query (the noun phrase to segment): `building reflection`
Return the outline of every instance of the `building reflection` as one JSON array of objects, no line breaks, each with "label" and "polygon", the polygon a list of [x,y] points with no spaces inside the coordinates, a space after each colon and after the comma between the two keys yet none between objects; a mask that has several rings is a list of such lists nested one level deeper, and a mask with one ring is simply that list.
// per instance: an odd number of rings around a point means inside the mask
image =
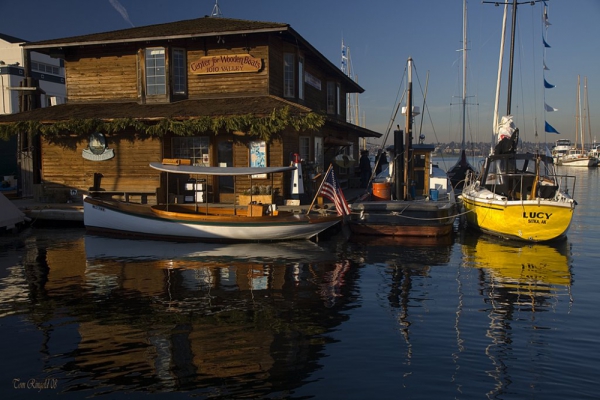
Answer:
[{"label": "building reflection", "polygon": [[28,313],[52,337],[57,316],[72,318],[71,329],[76,329],[79,339],[70,350],[59,355],[54,352],[50,336],[45,346],[50,357],[64,357],[70,373],[91,378],[112,390],[206,390],[207,394],[217,390],[228,396],[258,396],[280,390],[290,390],[317,369],[329,331],[349,318],[344,310],[350,306],[358,271],[349,260],[337,260],[334,255],[312,242],[298,242],[273,245],[208,245],[108,239],[87,236],[58,246],[31,245],[24,262],[32,308],[44,309],[44,313]]}]

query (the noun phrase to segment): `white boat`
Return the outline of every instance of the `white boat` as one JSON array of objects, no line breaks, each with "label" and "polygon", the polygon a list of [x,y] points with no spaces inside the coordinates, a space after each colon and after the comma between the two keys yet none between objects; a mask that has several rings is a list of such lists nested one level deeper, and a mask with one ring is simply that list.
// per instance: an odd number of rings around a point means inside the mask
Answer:
[{"label": "white boat", "polygon": [[449,180],[444,173],[442,178],[435,177],[431,156],[435,146],[421,143],[412,144],[412,120],[415,114],[412,97],[412,59],[409,57],[407,67],[407,101],[404,113],[406,122],[405,139],[402,131],[394,131],[394,148],[387,151],[392,155],[389,165],[391,176],[383,181],[374,180],[372,193],[351,205],[351,212],[347,221],[351,231],[356,234],[407,237],[440,237],[451,234],[457,213],[456,201]]},{"label": "white boat", "polygon": [[[84,198],[84,223],[88,231],[109,234],[149,237],[159,239],[220,242],[261,241],[277,241],[309,239],[340,222],[343,218],[339,215],[324,212],[302,213],[278,210],[274,204],[250,204],[246,208],[234,205],[184,204],[171,204],[147,205],[89,197]],[[234,168],[216,167],[203,167],[187,165],[167,165],[160,163],[151,163],[150,167],[162,172],[190,175],[208,176],[215,175],[236,177],[242,175],[269,174],[294,170],[296,167]]]},{"label": "white boat", "polygon": [[553,159],[554,163],[558,165],[558,162],[560,158],[573,148],[570,139],[559,139],[556,140],[551,152]]},{"label": "white boat", "polygon": [[[510,111],[511,85],[509,84],[507,115],[503,117],[501,124],[497,124],[498,92],[496,96],[496,109],[494,117],[494,132],[498,138],[505,136],[496,146],[492,154],[486,157],[481,175],[470,179],[463,189],[461,196],[468,225],[485,233],[504,238],[536,242],[541,242],[556,239],[565,235],[571,223],[576,204],[573,196],[576,180],[574,176],[557,176],[552,157],[541,154],[523,153],[517,152],[519,130],[514,125]],[[512,3],[513,21],[516,21],[517,0]],[[504,25],[506,22],[508,4],[505,3]],[[514,53],[514,41],[511,41],[511,58]],[[509,76],[512,76],[512,62],[509,66]],[[503,46],[501,46],[500,59],[503,59]],[[502,62],[499,66],[499,78],[501,75]],[[504,43],[505,28],[501,42]]]}]

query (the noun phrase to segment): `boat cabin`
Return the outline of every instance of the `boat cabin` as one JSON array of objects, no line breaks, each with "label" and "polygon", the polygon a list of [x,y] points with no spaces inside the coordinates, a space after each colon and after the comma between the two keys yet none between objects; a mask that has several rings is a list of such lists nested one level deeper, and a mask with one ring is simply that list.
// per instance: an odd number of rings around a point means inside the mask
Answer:
[{"label": "boat cabin", "polygon": [[[346,99],[348,93],[361,93],[365,90],[328,60],[288,24],[205,17],[194,19],[81,36],[24,43],[22,47],[26,53],[34,51],[63,60],[68,102],[49,108],[30,108],[24,112],[0,117],[0,138],[19,137],[19,157],[22,175],[31,174],[31,186],[19,187],[22,195],[49,202],[81,201],[83,194],[92,193],[153,204],[173,200],[236,203],[244,195],[255,191],[271,196],[272,202],[280,203],[289,198],[301,198],[316,186],[311,178],[318,176],[340,155],[351,161],[358,160],[359,137],[381,137],[379,133],[346,122]],[[299,165],[302,171],[277,173],[274,177],[258,175],[238,179],[235,186],[229,176],[214,176],[198,182],[193,176],[167,180],[165,174],[150,168],[148,164],[170,158],[192,165],[215,167],[265,167]],[[340,184],[347,184],[355,174],[350,163],[333,164]],[[35,96],[35,91],[21,93],[24,104],[36,104],[27,96]],[[23,170],[24,159],[31,159],[29,170]],[[25,76],[31,73],[31,63],[25,63]],[[203,192],[202,196],[188,196],[190,190]]]},{"label": "boat cabin", "polygon": [[536,155],[529,153],[509,154],[492,155],[488,157],[484,170],[482,181],[486,188],[497,195],[505,197],[509,200],[526,200],[538,198],[550,198],[554,196],[558,187],[556,180],[556,174],[552,158],[544,155]]}]

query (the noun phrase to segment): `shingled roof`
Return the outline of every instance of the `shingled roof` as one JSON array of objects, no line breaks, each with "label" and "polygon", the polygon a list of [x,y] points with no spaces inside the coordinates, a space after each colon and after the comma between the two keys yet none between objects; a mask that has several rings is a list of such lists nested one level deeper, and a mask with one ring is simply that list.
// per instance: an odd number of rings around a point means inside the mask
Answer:
[{"label": "shingled roof", "polygon": [[[75,120],[97,119],[108,121],[129,118],[149,122],[163,119],[184,120],[206,116],[214,117],[250,114],[260,117],[269,115],[276,109],[288,107],[292,115],[303,115],[314,111],[311,109],[275,96],[264,96],[187,100],[171,103],[140,104],[135,102],[95,103],[72,103],[36,109],[29,111],[12,114],[0,115],[0,125],[31,121],[38,121],[44,124],[51,124],[64,121]],[[353,131],[363,137],[382,137],[379,133],[332,118],[327,118],[328,123],[340,130]]]},{"label": "shingled roof", "polygon": [[307,114],[313,110],[292,102],[273,96],[254,96],[256,97],[217,98],[194,100],[187,100],[171,103],[140,104],[136,102],[71,103],[0,116],[0,124],[33,120],[45,123],[53,123],[75,119],[92,119],[109,120],[125,118],[129,118],[146,121],[165,119],[183,120],[203,116],[225,116],[251,114],[259,116],[269,115],[274,109],[279,109],[287,106],[292,114]]},{"label": "shingled roof", "polygon": [[281,23],[253,21],[236,19],[204,17],[195,19],[138,27],[120,30],[56,39],[25,43],[24,48],[39,50],[48,47],[62,47],[80,45],[119,42],[134,42],[168,38],[173,39],[220,35],[278,31],[291,29],[289,24]]}]

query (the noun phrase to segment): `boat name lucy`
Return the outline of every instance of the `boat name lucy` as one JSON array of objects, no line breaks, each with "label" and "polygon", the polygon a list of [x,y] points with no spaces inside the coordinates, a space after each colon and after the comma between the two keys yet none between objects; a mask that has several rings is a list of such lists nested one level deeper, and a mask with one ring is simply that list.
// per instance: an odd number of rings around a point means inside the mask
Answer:
[{"label": "boat name lucy", "polygon": [[[549,220],[552,215],[552,213],[539,212],[523,212],[523,218],[525,219],[529,219],[528,223],[546,223],[546,220]],[[541,221],[538,220],[543,220]]]}]

